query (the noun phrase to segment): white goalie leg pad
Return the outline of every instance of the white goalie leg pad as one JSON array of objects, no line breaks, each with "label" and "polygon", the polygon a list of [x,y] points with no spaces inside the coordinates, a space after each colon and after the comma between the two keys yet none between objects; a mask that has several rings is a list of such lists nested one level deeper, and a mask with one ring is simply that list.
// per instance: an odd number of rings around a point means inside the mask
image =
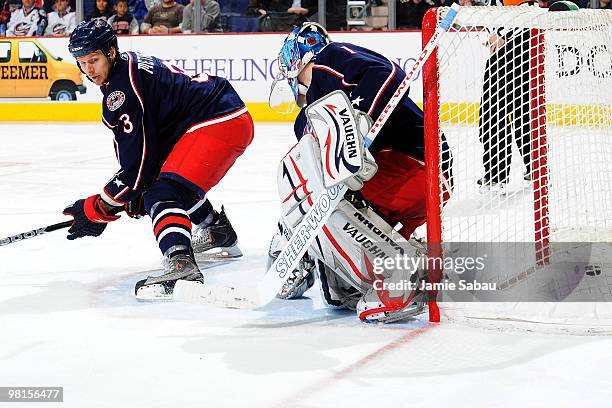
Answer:
[{"label": "white goalie leg pad", "polygon": [[[386,289],[379,294],[370,292],[376,280],[409,281],[412,277],[409,269],[398,271],[394,274],[380,267],[384,260],[398,256],[415,257],[416,249],[380,217],[369,208],[358,209],[344,199],[332,214],[308,252],[319,260],[328,268],[317,268],[320,277],[325,272],[328,285],[327,290],[320,278],[322,291],[334,292],[339,296],[329,296],[333,305],[360,309],[354,300],[356,293],[350,289],[355,289],[364,296],[369,293],[368,301],[363,304],[367,312],[364,316],[374,316],[378,319],[388,318],[391,313],[406,306],[397,299],[409,300],[412,291],[402,290],[390,293]],[[307,134],[289,151],[280,164],[278,172],[278,188],[281,201],[282,213],[281,224],[284,238],[290,237],[292,229],[299,224],[320,193],[325,188],[321,169],[320,152],[318,143],[313,136]],[[382,309],[379,314],[369,311]]]},{"label": "white goalie leg pad", "polygon": [[[287,154],[281,162],[278,171],[278,187],[282,210],[282,218],[279,224],[286,238],[290,237],[292,229],[299,224],[320,193],[325,189],[321,168],[319,144],[312,135],[306,134]],[[333,270],[339,268],[348,272],[342,274],[345,281],[365,294],[375,277],[368,275],[365,269],[360,246],[351,236],[357,233],[352,231],[347,232],[341,230],[356,209],[347,202],[343,201],[330,217],[311,249],[314,254]],[[353,229],[359,228],[359,233],[368,235],[368,230],[352,219]],[[381,219],[377,217],[384,229],[390,233],[392,229]],[[373,235],[370,239],[376,239]]]},{"label": "white goalie leg pad", "polygon": [[331,216],[311,248],[311,252],[319,259],[338,273],[346,281],[364,293],[372,286],[377,277],[376,266],[387,258],[396,256],[404,253],[404,247],[408,245],[407,241],[380,217],[369,208],[358,209],[344,199]]},{"label": "white goalie leg pad", "polygon": [[417,241],[405,239],[380,217],[369,208],[358,209],[344,199],[332,215],[309,252],[326,264],[329,270],[333,271],[344,281],[361,292],[362,296],[356,306],[358,316],[362,320],[371,321],[390,322],[413,316],[422,312],[425,302],[425,296],[419,289],[426,272],[425,248]]},{"label": "white goalie leg pad", "polygon": [[318,259],[315,260],[316,265],[315,270],[318,281],[322,299],[326,306],[335,308],[355,310],[357,305],[363,294],[356,288],[346,281],[333,269],[326,265]]},{"label": "white goalie leg pad", "polygon": [[306,134],[285,156],[279,165],[277,176],[278,188],[282,211],[282,222],[289,231],[298,226],[303,217],[315,201],[317,197],[325,188],[323,182],[318,144],[312,135]]}]

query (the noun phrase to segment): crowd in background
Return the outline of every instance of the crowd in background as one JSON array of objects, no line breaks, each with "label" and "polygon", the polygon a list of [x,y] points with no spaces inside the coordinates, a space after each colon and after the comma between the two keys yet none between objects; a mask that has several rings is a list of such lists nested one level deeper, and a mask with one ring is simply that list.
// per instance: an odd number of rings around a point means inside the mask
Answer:
[{"label": "crowd in background", "polygon": [[[305,21],[318,21],[318,0],[198,0],[201,5],[200,32],[237,32],[270,31],[285,32]],[[195,14],[193,0],[84,0],[84,15],[87,20],[98,17],[108,20],[118,34],[165,34],[194,32]],[[69,35],[76,26],[75,0],[0,0],[0,36],[58,36]],[[464,6],[484,5],[484,0],[396,0],[396,29],[420,29],[425,12],[431,7],[448,6],[454,1]],[[377,26],[354,26],[347,22],[347,1],[326,1],[325,26],[330,31],[356,29],[384,29],[384,23]],[[375,15],[374,10],[387,9],[388,0],[366,0],[367,15]],[[612,0],[598,0],[600,8],[611,9]],[[571,0],[581,7],[589,7],[589,0]],[[382,18],[388,17],[382,13]]]}]

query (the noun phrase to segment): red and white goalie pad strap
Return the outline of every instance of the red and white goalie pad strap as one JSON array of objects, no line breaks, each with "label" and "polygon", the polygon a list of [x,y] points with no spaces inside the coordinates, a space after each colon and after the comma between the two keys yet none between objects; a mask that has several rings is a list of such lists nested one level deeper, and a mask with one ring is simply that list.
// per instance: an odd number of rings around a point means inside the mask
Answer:
[{"label": "red and white goalie pad strap", "polygon": [[376,166],[373,158],[364,145],[363,135],[367,134],[371,125],[369,117],[364,112],[356,112],[346,94],[341,91],[335,91],[311,104],[306,108],[306,115],[318,141],[321,154],[323,179],[325,187],[329,188],[342,182],[346,183],[351,190],[358,190],[363,186],[363,182],[373,177],[376,171]]}]

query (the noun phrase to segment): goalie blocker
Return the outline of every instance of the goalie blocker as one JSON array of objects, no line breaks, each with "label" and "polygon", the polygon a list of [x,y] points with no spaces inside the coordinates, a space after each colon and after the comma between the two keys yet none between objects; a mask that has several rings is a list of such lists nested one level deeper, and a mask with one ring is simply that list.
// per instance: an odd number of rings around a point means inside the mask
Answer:
[{"label": "goalie blocker", "polygon": [[[360,198],[360,193],[348,193],[332,214],[306,255],[278,294],[285,299],[300,296],[318,278],[323,298],[329,306],[356,309],[360,320],[388,322],[413,316],[423,311],[426,296],[418,288],[426,270],[397,267],[383,269],[384,259],[420,258],[423,252],[420,244],[413,240],[408,241],[393,228]],[[327,188],[342,182],[355,191],[375,176],[378,167],[373,157],[363,146],[363,136],[369,128],[366,114],[354,111],[344,93],[335,92],[309,106],[307,113],[313,132],[304,136],[286,155],[279,166],[278,181],[283,213],[277,235],[273,238],[270,248],[270,264],[274,260],[319,194]],[[389,169],[385,168],[383,177],[387,177]],[[385,167],[392,163],[386,160]]]}]

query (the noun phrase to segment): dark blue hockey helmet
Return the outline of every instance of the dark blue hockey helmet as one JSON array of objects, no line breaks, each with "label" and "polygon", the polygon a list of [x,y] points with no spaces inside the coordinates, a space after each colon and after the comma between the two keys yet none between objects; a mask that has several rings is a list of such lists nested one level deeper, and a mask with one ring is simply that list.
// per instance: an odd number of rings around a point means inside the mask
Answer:
[{"label": "dark blue hockey helmet", "polygon": [[113,29],[108,22],[100,18],[96,18],[89,21],[84,21],[78,24],[70,36],[69,43],[69,50],[74,58],[84,56],[100,50],[108,57],[110,48],[113,47],[118,50],[117,38]]}]

